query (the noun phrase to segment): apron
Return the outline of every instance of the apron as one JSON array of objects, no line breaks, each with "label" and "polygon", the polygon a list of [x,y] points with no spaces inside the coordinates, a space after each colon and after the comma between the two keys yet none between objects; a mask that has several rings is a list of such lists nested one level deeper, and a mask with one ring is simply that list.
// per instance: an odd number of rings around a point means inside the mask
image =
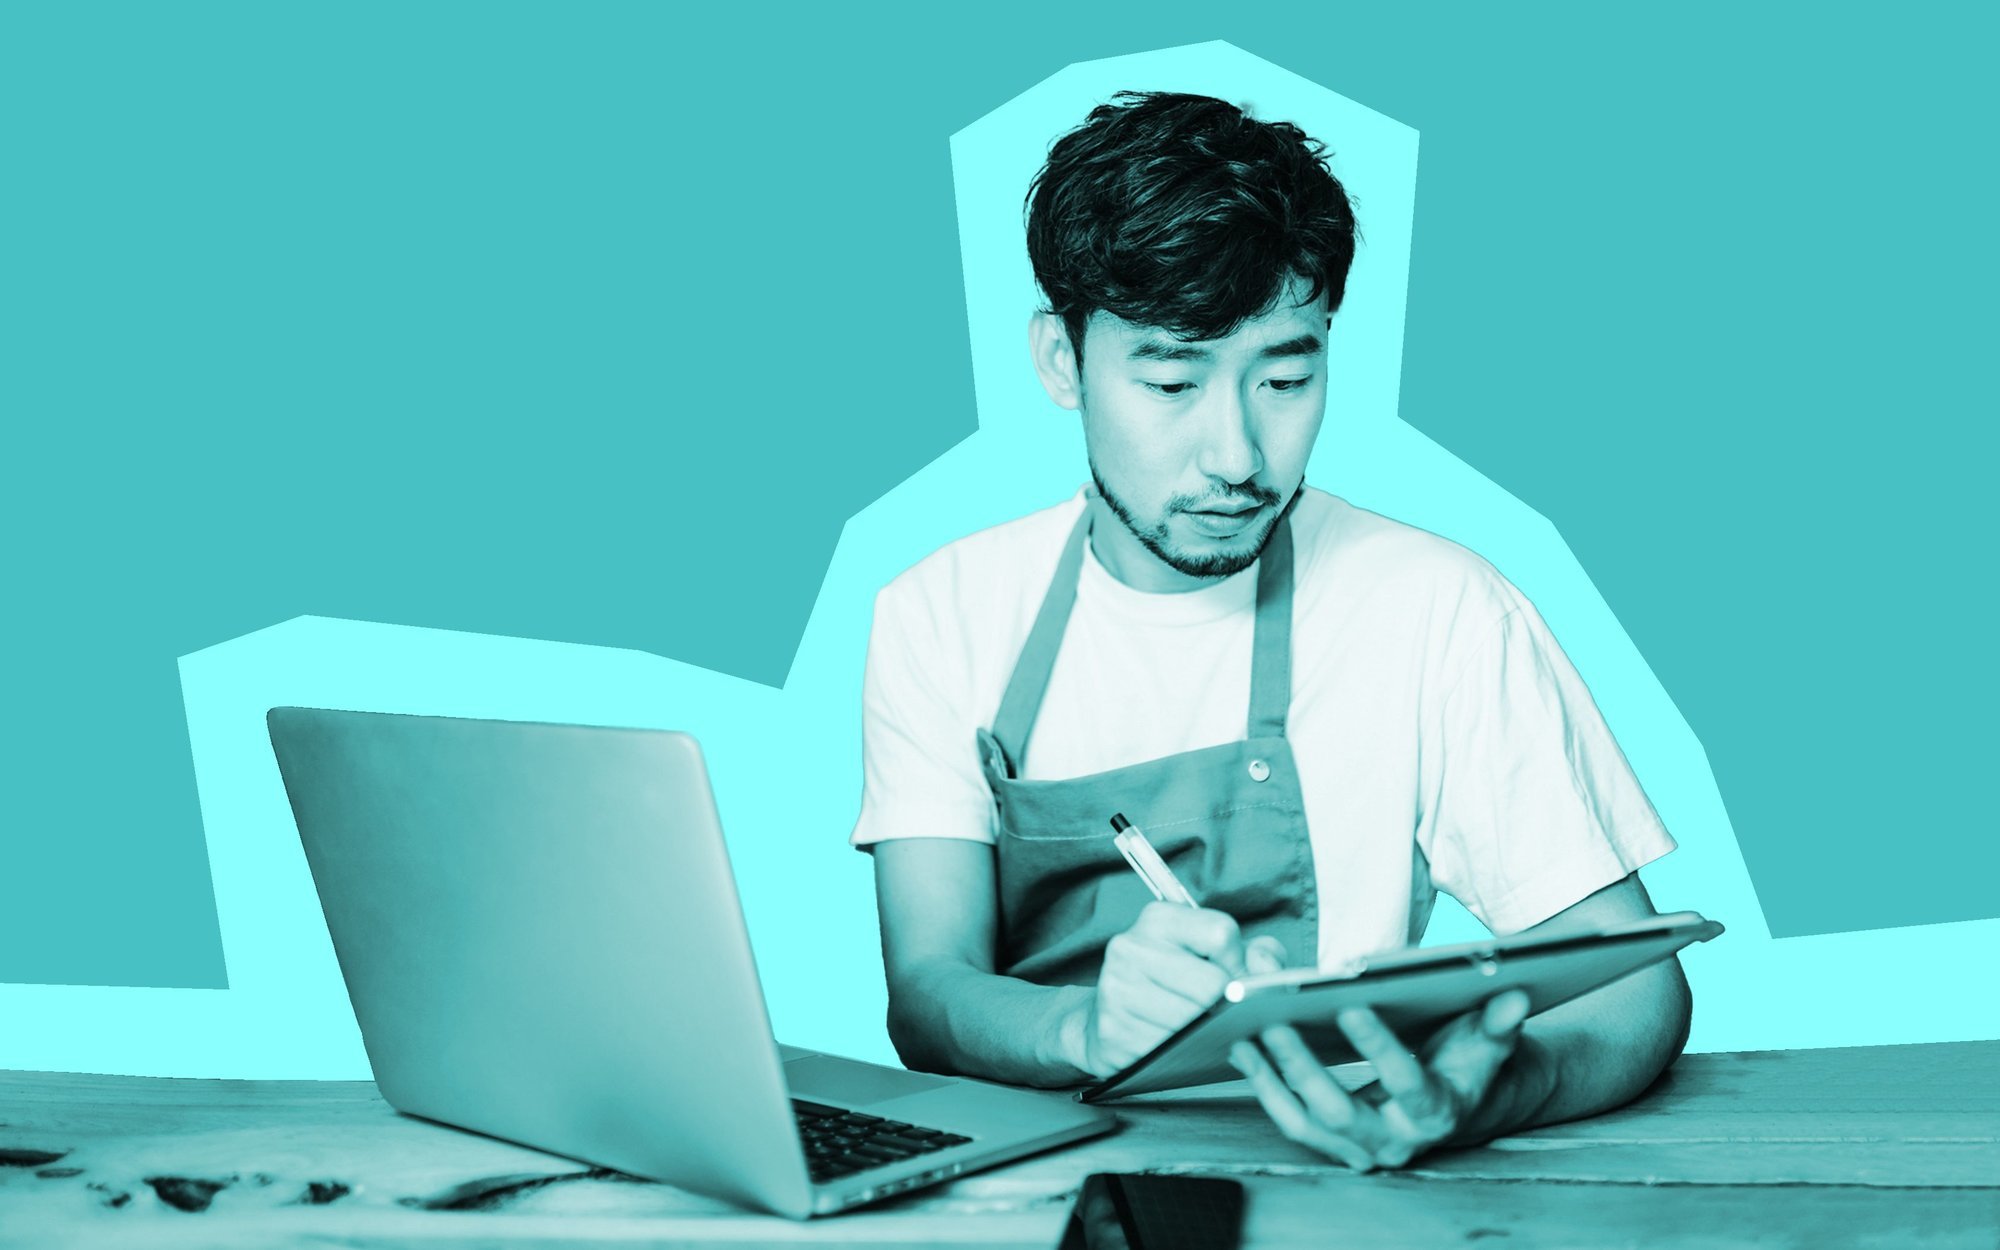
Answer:
[{"label": "apron", "polygon": [[1271,934],[1284,944],[1290,962],[1310,964],[1317,961],[1318,918],[1312,856],[1297,769],[1285,732],[1290,700],[1293,558],[1288,507],[1259,560],[1247,737],[1071,780],[1030,781],[1017,776],[1077,593],[1091,511],[1088,504],[1076,523],[1004,694],[993,728],[975,734],[981,766],[997,805],[997,853],[1000,920],[997,972],[1044,985],[1095,985],[1109,938],[1131,927],[1153,895],[1116,848],[1108,819],[1120,811],[1136,824],[1201,905],[1234,916],[1245,938]]}]

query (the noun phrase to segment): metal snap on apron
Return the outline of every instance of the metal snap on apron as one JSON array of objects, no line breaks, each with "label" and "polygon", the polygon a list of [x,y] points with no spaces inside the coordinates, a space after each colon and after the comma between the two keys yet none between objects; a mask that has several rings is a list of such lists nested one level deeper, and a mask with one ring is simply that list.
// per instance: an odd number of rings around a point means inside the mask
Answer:
[{"label": "metal snap on apron", "polygon": [[1017,776],[1077,593],[1090,515],[1089,505],[1076,523],[1004,694],[993,728],[976,732],[981,766],[997,804],[997,855],[1000,901],[998,972],[1046,985],[1096,983],[1108,939],[1129,928],[1153,896],[1115,848],[1108,818],[1121,811],[1138,826],[1201,905],[1233,915],[1247,938],[1269,934],[1282,941],[1293,963],[1317,959],[1318,918],[1312,859],[1297,769],[1286,735],[1294,572],[1288,508],[1260,556],[1247,736],[1244,740],[1173,755],[1075,779],[1031,782]]}]

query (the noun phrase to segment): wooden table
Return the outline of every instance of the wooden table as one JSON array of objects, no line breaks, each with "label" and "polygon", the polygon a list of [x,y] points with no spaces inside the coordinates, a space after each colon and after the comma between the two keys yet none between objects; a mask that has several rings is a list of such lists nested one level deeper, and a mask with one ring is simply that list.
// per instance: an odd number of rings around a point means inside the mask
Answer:
[{"label": "wooden table", "polygon": [[1090,1171],[1180,1171],[1237,1176],[1248,1186],[1246,1246],[1713,1247],[1717,1245],[2000,1247],[2000,1042],[1685,1056],[1639,1104],[1599,1119],[1504,1139],[1485,1149],[1424,1158],[1404,1172],[1356,1176],[1283,1140],[1237,1086],[1124,1107],[1122,1132],[853,1214],[801,1225],[397,1115],[368,1083],[177,1080],[0,1071],[0,1243],[11,1245],[275,1246],[780,1245],[1053,1247],[1078,1182]]}]

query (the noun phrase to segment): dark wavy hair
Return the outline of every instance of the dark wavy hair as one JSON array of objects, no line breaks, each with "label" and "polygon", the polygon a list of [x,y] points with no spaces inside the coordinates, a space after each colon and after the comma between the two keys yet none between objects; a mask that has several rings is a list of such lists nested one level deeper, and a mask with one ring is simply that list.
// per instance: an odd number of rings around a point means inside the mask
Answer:
[{"label": "dark wavy hair", "polygon": [[1236,105],[1202,95],[1122,91],[1054,143],[1026,195],[1027,243],[1034,274],[1052,313],[1064,319],[1079,367],[1089,314],[1100,310],[1192,340],[1224,337],[1248,319],[1271,310],[1293,277],[1311,284],[1308,301],[1326,291],[1331,310],[1341,305],[1358,235],[1348,194],[1329,169],[1327,148],[1291,123],[1258,121]]}]

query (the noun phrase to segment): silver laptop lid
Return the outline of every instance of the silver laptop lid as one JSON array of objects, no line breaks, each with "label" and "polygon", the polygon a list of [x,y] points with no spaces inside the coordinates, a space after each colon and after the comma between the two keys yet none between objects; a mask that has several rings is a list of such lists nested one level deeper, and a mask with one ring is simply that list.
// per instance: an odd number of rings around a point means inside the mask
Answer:
[{"label": "silver laptop lid", "polygon": [[385,1100],[404,1111],[626,1171],[725,1195],[790,1214],[804,1214],[812,1200],[787,1092],[702,756],[691,736],[668,732],[284,708],[268,713],[270,733],[364,1042]]}]

